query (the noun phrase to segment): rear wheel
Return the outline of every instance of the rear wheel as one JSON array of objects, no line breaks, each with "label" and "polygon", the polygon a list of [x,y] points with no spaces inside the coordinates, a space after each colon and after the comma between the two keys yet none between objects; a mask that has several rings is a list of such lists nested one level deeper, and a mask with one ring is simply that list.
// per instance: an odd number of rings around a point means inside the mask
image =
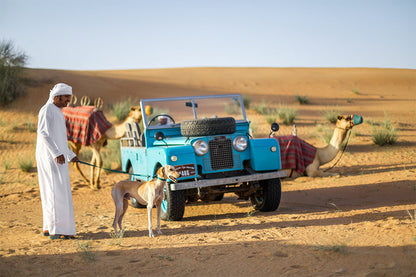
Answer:
[{"label": "rear wheel", "polygon": [[186,198],[185,200],[185,190],[171,191],[169,183],[164,189],[164,198],[161,205],[161,218],[166,221],[178,221],[182,219],[184,214]]},{"label": "rear wheel", "polygon": [[275,211],[279,207],[281,198],[281,183],[279,178],[274,179],[262,180],[259,182],[261,186],[261,190],[254,194],[250,196],[251,201],[255,209],[264,212]]}]

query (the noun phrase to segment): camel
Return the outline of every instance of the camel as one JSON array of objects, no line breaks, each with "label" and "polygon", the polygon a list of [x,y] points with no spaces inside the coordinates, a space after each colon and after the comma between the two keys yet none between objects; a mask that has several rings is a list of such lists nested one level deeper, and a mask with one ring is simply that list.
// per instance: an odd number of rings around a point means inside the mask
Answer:
[{"label": "camel", "polygon": [[[140,106],[131,107],[130,112],[125,120],[121,124],[117,125],[113,125],[103,134],[99,140],[89,146],[92,150],[92,158],[90,164],[91,164],[97,167],[91,167],[91,171],[90,180],[88,180],[81,170],[78,163],[74,163],[74,166],[86,183],[90,185],[91,188],[96,189],[100,188],[100,177],[102,162],[100,151],[108,139],[118,139],[122,138],[125,134],[126,130],[126,123],[130,123],[135,122],[139,123],[142,119],[142,115]],[[78,156],[80,151],[82,147],[82,144],[69,141],[69,145],[72,151]],[[102,98],[97,98],[94,104],[99,111],[102,106]],[[85,105],[88,105],[90,101],[84,97],[81,102]],[[71,101],[73,105],[77,102],[75,97],[73,102]]]},{"label": "camel", "polygon": [[[355,115],[339,115],[337,119],[336,126],[329,144],[324,147],[317,148],[312,163],[306,166],[306,171],[302,174],[311,177],[319,177],[336,176],[340,174],[334,173],[325,172],[319,168],[323,165],[331,161],[336,157],[340,150],[343,142],[346,137],[348,131],[354,126],[362,123],[363,120],[361,116]],[[303,175],[294,169],[290,168],[291,169],[285,169],[288,177],[299,177]],[[296,132],[294,126],[294,135]]]},{"label": "camel", "polygon": [[[97,166],[95,167],[91,167],[91,171],[90,180],[87,179],[79,167],[79,163],[74,163],[74,166],[86,183],[90,184],[90,188],[96,189],[100,188],[100,179],[101,167],[103,163],[100,153],[101,148],[103,147],[107,139],[113,140],[122,138],[125,134],[126,130],[126,123],[130,123],[135,122],[140,123],[142,117],[141,110],[140,106],[131,107],[131,110],[128,116],[124,121],[124,122],[118,125],[112,125],[105,133],[97,142],[88,146],[92,149],[92,158],[90,164]],[[82,144],[78,143],[69,142],[72,151],[78,156],[82,146]]]}]

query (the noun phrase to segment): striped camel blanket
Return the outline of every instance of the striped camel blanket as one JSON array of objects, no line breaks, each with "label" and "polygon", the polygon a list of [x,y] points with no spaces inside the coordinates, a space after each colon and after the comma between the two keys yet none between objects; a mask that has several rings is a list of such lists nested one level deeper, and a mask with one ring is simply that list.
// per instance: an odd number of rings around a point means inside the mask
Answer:
[{"label": "striped camel blanket", "polygon": [[310,144],[301,139],[296,136],[289,135],[287,136],[274,136],[274,138],[278,140],[280,148],[282,169],[292,169],[296,170],[299,174],[304,174],[307,166],[312,163],[316,152],[316,148]]},{"label": "striped camel blanket", "polygon": [[62,109],[63,115],[64,113],[66,123],[68,140],[75,143],[79,143],[87,146],[92,144],[98,141],[102,136],[112,125],[105,117],[102,111],[97,111],[95,107],[91,106],[83,106],[73,107],[69,106]]}]

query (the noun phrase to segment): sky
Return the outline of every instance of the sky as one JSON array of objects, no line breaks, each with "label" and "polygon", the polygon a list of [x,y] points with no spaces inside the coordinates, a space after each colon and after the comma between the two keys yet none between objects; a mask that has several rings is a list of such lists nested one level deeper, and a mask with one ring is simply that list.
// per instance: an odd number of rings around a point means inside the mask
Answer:
[{"label": "sky", "polygon": [[38,68],[78,70],[139,69],[197,67],[363,67],[416,69],[416,0],[208,0],[135,0],[64,0],[0,0],[0,41],[12,41],[16,50],[25,52],[28,57],[27,67]]}]

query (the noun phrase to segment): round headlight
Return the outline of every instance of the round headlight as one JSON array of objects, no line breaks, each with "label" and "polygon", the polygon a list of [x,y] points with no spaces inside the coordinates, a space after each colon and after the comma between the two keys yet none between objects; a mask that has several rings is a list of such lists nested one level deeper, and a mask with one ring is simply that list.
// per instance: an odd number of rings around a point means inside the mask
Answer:
[{"label": "round headlight", "polygon": [[202,140],[198,140],[194,142],[193,145],[194,150],[197,155],[201,156],[205,155],[208,151],[208,143],[206,141]]},{"label": "round headlight", "polygon": [[247,148],[248,144],[247,138],[242,136],[237,136],[239,137],[234,138],[233,142],[233,146],[235,150],[239,151],[243,151]]}]

